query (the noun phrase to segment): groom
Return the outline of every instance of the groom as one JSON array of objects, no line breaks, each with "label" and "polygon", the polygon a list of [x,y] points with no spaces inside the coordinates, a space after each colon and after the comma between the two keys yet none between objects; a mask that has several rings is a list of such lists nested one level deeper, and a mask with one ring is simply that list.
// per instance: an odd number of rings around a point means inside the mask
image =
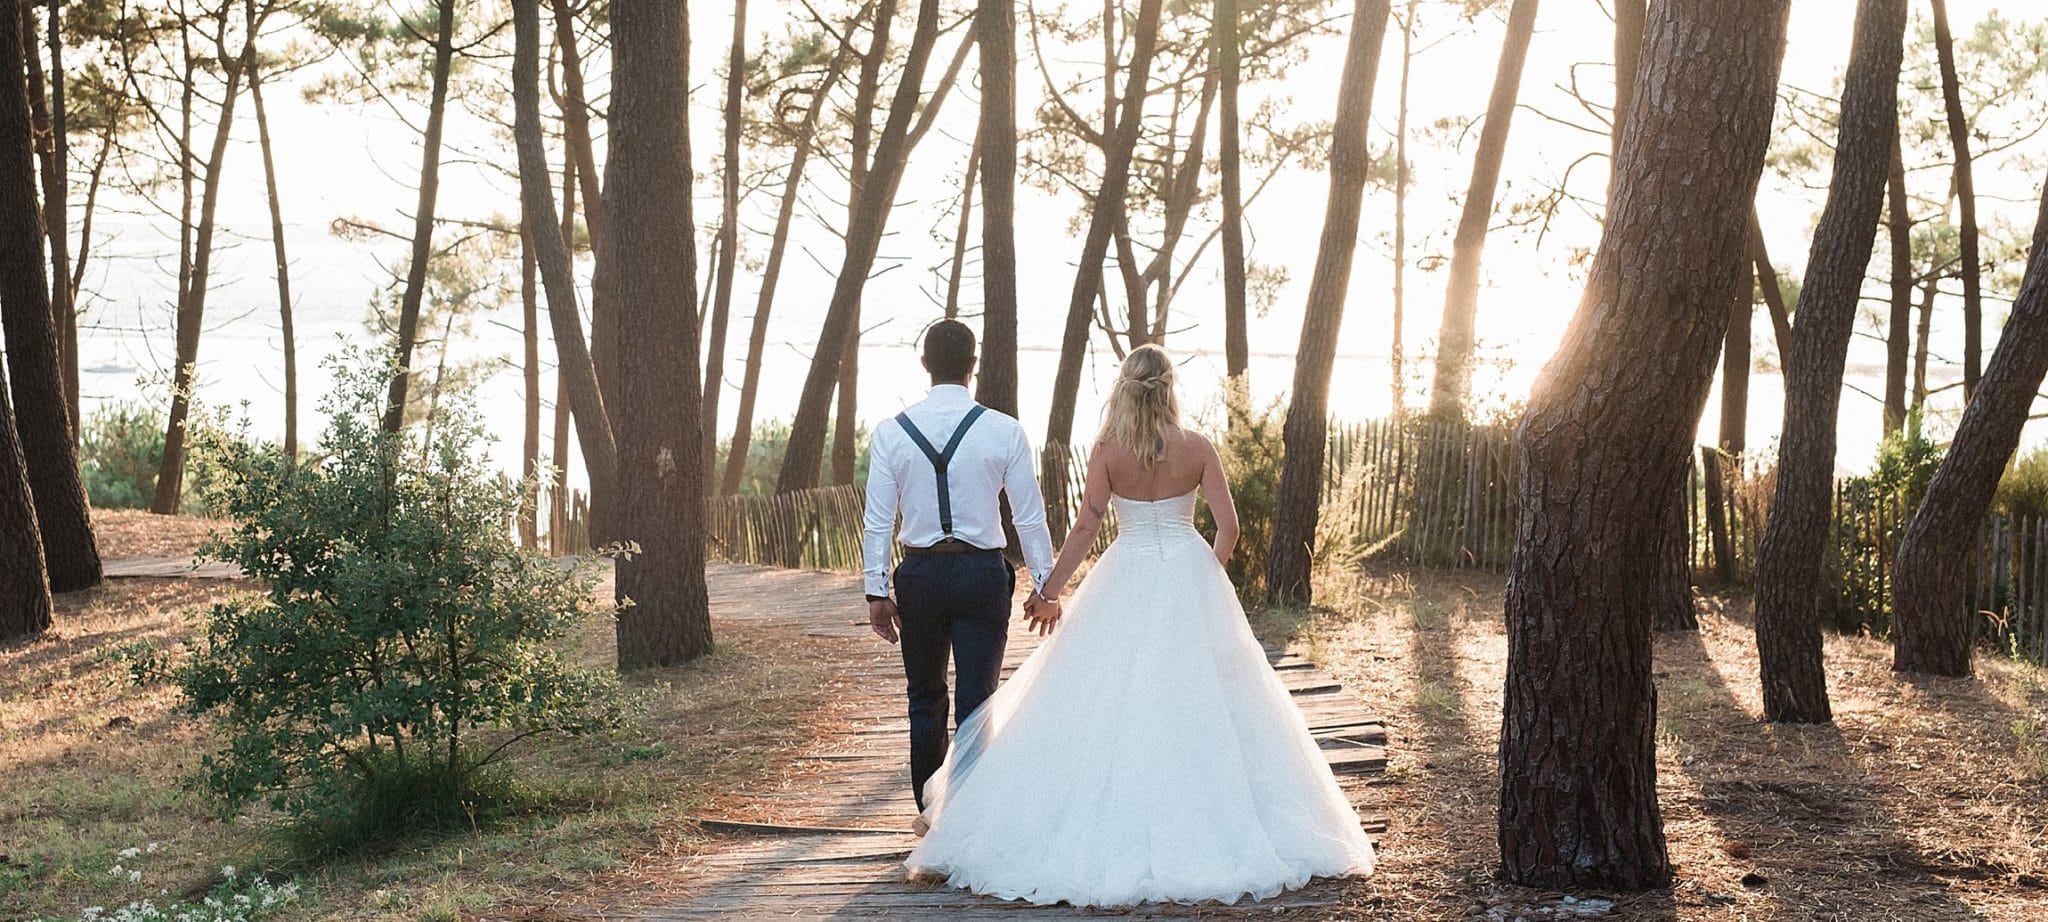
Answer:
[{"label": "groom", "polygon": [[[957,676],[955,711],[964,721],[998,686],[1008,629],[1016,573],[1002,552],[1006,544],[998,496],[1007,492],[1034,590],[1025,606],[1032,625],[1044,632],[1060,617],[1059,606],[1036,592],[1055,562],[1028,436],[1016,419],[976,404],[967,390],[977,361],[975,336],[964,323],[944,319],[925,333],[922,361],[933,383],[928,397],[873,429],[866,491],[864,540],[865,590],[871,627],[886,642],[901,643],[909,703],[912,787],[922,812],[926,782],[944,762],[949,746],[946,667],[950,651]],[[905,558],[895,571],[895,598],[890,595],[892,540],[901,537]]]}]

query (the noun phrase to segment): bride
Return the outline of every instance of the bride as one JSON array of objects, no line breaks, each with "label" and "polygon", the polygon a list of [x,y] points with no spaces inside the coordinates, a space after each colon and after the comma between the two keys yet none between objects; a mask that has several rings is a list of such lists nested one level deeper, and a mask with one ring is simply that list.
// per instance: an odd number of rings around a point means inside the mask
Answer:
[{"label": "bride", "polygon": [[[1224,567],[1238,536],[1236,514],[1217,453],[1207,439],[1179,425],[1172,361],[1159,346],[1135,349],[1124,363],[1089,464],[1083,508],[1042,591],[1054,603],[1093,545],[1109,507],[1116,509],[1119,535],[1069,601],[1063,625],[983,705],[961,723],[946,763],[929,783],[919,826],[927,835],[905,862],[911,873],[1000,898],[1090,906],[1267,898],[1317,877],[1370,874],[1373,849],[1302,718],[1251,632]],[[1219,524],[1213,548],[1192,524],[1198,492]]]}]

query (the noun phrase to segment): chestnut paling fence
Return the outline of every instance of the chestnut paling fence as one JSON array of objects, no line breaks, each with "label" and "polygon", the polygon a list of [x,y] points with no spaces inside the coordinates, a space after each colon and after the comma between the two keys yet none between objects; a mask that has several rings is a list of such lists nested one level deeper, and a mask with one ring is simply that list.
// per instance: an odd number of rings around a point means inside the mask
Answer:
[{"label": "chestnut paling fence", "polygon": [[[1415,566],[1504,571],[1512,552],[1517,505],[1512,423],[1478,425],[1413,419],[1333,424],[1328,439],[1320,541],[1343,543],[1355,558]],[[721,560],[847,572],[860,570],[863,495],[858,485],[835,485],[779,496],[714,498],[706,519],[709,554]],[[2048,517],[1990,515],[1972,552],[1970,605],[1985,639],[2016,656],[2048,662]],[[1873,493],[1846,481],[1836,488],[1833,538],[1818,605],[1824,618],[1839,630],[1889,630],[1892,561],[1910,514],[1898,498]],[[1696,583],[1742,586],[1752,577],[1774,486],[1772,472],[1739,464],[1704,446],[1689,472],[1686,491],[1687,557]],[[1042,454],[1041,474],[1056,532],[1080,508],[1085,454],[1050,445]],[[587,502],[579,492],[568,499],[569,515],[548,523],[546,545],[557,554],[588,549]],[[1097,541],[1105,545],[1114,535],[1113,520]]]}]

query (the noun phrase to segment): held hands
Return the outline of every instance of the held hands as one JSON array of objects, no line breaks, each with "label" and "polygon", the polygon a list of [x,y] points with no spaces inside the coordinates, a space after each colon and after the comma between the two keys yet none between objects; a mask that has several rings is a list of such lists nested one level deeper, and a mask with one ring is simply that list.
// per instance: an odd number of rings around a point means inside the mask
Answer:
[{"label": "held hands", "polygon": [[870,627],[878,637],[893,645],[899,641],[900,619],[896,603],[891,599],[884,598],[868,602]]},{"label": "held hands", "polygon": [[1057,625],[1063,613],[1060,602],[1056,599],[1048,599],[1035,589],[1026,600],[1024,606],[1028,623],[1028,629],[1036,631],[1041,637],[1049,635]]}]

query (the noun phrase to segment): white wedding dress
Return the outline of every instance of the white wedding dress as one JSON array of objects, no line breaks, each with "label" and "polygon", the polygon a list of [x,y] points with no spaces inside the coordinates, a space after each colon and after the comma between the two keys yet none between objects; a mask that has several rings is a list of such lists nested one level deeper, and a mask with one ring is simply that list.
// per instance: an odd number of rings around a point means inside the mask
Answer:
[{"label": "white wedding dress", "polygon": [[1230,581],[1192,521],[1196,494],[1151,502],[1115,498],[1119,535],[1069,600],[1059,627],[959,729],[946,763],[926,787],[928,834],[905,861],[910,872],[941,875],[953,885],[1000,898],[1094,906],[1266,898],[1307,883],[1313,877],[1369,874],[1373,848],[1301,716],[1249,628]]}]

